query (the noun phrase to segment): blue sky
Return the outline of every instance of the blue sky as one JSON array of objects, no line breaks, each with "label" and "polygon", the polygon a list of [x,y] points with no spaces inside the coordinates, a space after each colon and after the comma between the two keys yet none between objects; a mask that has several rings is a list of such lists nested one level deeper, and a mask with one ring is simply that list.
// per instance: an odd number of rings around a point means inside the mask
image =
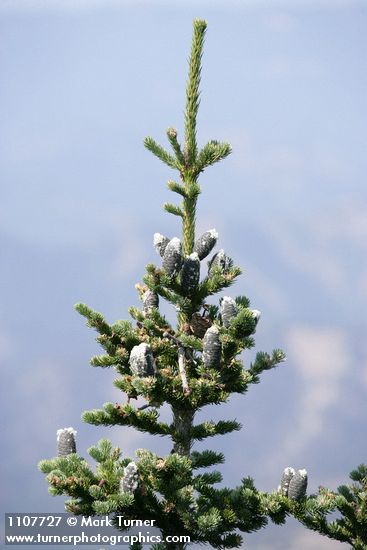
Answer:
[{"label": "blue sky", "polygon": [[[80,454],[102,437],[109,437],[132,457],[137,447],[148,447],[162,454],[170,451],[170,442],[125,430],[97,428],[81,423],[80,412],[121,398],[112,385],[113,373],[88,368],[89,357],[98,351],[91,333],[73,310],[73,304],[80,300],[105,313],[107,319],[127,318],[127,306],[138,303],[134,287],[148,262],[159,262],[151,243],[155,231],[179,237],[178,221],[162,211],[161,204],[171,199],[165,183],[175,175],[146,151],[141,143],[147,134],[165,144],[165,129],[173,125],[182,136],[185,83],[193,17],[207,18],[208,26],[203,63],[201,108],[198,123],[199,144],[209,139],[228,140],[234,152],[225,162],[204,172],[198,212],[198,232],[214,227],[219,231],[219,247],[224,248],[245,270],[231,294],[246,294],[263,315],[257,331],[256,350],[283,347],[289,359],[278,369],[264,375],[262,383],[225,405],[200,412],[200,418],[238,418],[244,430],[206,443],[205,447],[226,450],[227,461],[222,470],[225,483],[232,487],[245,475],[252,475],[261,490],[274,490],[285,465],[308,469],[311,493],[321,484],[336,488],[356,464],[367,460],[365,425],[367,381],[366,312],[367,300],[366,83],[366,3],[341,1],[208,2],[40,1],[0,1],[0,108],[1,239],[0,348],[6,445],[3,454],[4,511],[63,510],[63,499],[51,499],[36,466],[39,459],[54,455],[56,429],[72,425],[77,429]],[[291,521],[285,529],[274,528],[247,536],[247,545],[260,550],[330,548],[346,547],[311,534]]]}]

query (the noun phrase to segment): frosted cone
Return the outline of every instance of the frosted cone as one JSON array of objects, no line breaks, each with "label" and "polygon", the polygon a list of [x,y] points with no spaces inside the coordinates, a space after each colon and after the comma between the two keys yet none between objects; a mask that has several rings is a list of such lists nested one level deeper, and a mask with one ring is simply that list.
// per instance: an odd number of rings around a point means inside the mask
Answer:
[{"label": "frosted cone", "polygon": [[194,252],[185,260],[181,272],[181,288],[185,295],[189,295],[193,293],[197,286],[199,282],[200,276],[200,261],[197,253]]},{"label": "frosted cone", "polygon": [[295,474],[295,470],[291,467],[287,467],[284,471],[281,480],[279,489],[282,494],[286,496],[288,495],[288,490],[290,482],[292,478]]},{"label": "frosted cone", "polygon": [[204,366],[208,368],[219,368],[220,364],[222,346],[219,337],[219,330],[217,326],[214,325],[206,331],[203,341],[203,353],[202,355]]},{"label": "frosted cone", "polygon": [[204,259],[211,251],[215,245],[217,241],[218,237],[218,232],[214,229],[210,229],[212,230],[207,231],[202,235],[197,240],[194,245],[194,252],[197,253],[200,260]]},{"label": "frosted cone", "polygon": [[220,249],[211,259],[208,263],[208,274],[211,275],[214,269],[218,267],[224,273],[228,272],[228,271],[232,265],[232,260],[225,253],[223,249]]},{"label": "frosted cone", "polygon": [[147,290],[143,295],[142,299],[143,301],[143,309],[145,314],[149,314],[152,310],[154,308],[158,308],[159,304],[159,298],[157,293],[150,290]]},{"label": "frosted cone", "polygon": [[149,345],[145,343],[142,343],[138,345],[133,347],[131,351],[129,360],[130,366],[132,373],[140,377],[153,376],[156,370],[154,358],[151,349]]},{"label": "frosted cone", "polygon": [[166,237],[159,233],[155,233],[154,236],[153,243],[154,247],[160,256],[163,257],[166,247],[169,242],[169,238]]},{"label": "frosted cone", "polygon": [[57,446],[58,456],[66,456],[72,453],[76,453],[76,446],[75,437],[77,432],[71,427],[67,428],[57,430]]},{"label": "frosted cone", "polygon": [[303,469],[304,470],[298,470],[291,479],[289,484],[288,493],[288,497],[292,500],[298,501],[302,499],[306,494],[307,485],[308,481],[307,475],[307,471]]},{"label": "frosted cone", "polygon": [[171,239],[167,245],[163,257],[163,267],[169,277],[173,277],[177,276],[181,268],[183,260],[182,255],[182,247],[181,243],[179,239],[175,237],[176,238]]},{"label": "frosted cone", "polygon": [[221,313],[223,325],[227,328],[228,328],[231,319],[237,315],[238,311],[235,301],[230,297],[225,296],[221,301]]},{"label": "frosted cone", "polygon": [[130,493],[134,493],[138,486],[138,479],[139,479],[137,466],[135,462],[130,462],[124,469],[124,475],[120,482],[120,491]]}]

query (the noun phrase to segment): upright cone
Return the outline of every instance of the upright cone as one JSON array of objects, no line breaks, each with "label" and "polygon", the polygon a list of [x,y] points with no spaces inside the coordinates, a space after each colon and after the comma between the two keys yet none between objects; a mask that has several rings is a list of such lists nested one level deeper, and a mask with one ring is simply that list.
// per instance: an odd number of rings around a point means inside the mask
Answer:
[{"label": "upright cone", "polygon": [[207,368],[214,369],[220,366],[222,346],[219,337],[219,330],[217,326],[213,325],[206,332],[203,341],[203,352],[202,356],[204,365]]},{"label": "upright cone", "polygon": [[76,453],[76,446],[75,437],[77,432],[72,427],[57,430],[57,449],[59,457],[68,455],[72,453]]}]

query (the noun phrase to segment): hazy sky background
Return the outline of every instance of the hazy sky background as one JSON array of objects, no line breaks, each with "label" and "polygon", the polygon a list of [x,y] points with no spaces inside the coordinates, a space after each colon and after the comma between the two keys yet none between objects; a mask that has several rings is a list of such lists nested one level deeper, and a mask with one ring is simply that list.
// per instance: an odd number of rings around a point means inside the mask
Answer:
[{"label": "hazy sky background", "polygon": [[[208,19],[202,78],[202,100],[198,123],[199,145],[210,139],[228,140],[234,148],[231,157],[204,173],[198,211],[198,232],[215,227],[219,233],[218,248],[224,248],[244,270],[236,286],[223,294],[246,294],[262,313],[256,336],[256,351],[283,347],[288,361],[262,377],[262,384],[250,388],[247,396],[233,396],[228,404],[203,410],[197,418],[238,418],[244,430],[203,442],[195,448],[225,449],[226,462],[221,468],[226,486],[235,486],[243,476],[253,476],[260,491],[276,489],[284,466],[308,469],[310,494],[322,484],[334,489],[347,479],[349,471],[367,458],[366,430],[367,376],[367,193],[366,188],[367,4],[355,1],[154,1],[0,0],[0,158],[1,184],[0,219],[1,258],[0,349],[4,430],[2,438],[2,510],[15,512],[62,511],[64,498],[50,498],[43,476],[37,470],[38,460],[55,455],[57,428],[71,426],[78,430],[78,452],[85,457],[87,448],[106,436],[133,458],[135,449],[144,446],[164,455],[172,449],[168,439],[147,436],[126,428],[98,428],[81,423],[80,412],[122,399],[112,384],[114,372],[88,367],[89,357],[98,352],[93,333],[72,309],[79,300],[104,313],[109,321],[128,317],[127,307],[139,304],[133,284],[140,280],[147,262],[160,262],[151,244],[154,231],[179,237],[179,221],[162,211],[161,204],[174,198],[165,185],[175,174],[144,149],[142,142],[147,134],[166,145],[165,128],[175,126],[182,137],[185,87],[193,17]],[[273,527],[245,537],[247,549],[278,550],[344,549],[348,547],[307,531],[292,520],[284,527]],[[244,357],[246,364],[254,356],[252,352]]]}]

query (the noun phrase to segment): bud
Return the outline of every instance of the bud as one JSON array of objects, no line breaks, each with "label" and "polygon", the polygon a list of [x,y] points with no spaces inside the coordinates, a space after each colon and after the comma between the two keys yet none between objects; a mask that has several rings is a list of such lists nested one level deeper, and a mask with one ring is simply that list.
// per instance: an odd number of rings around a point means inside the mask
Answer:
[{"label": "bud", "polygon": [[195,252],[187,257],[184,262],[181,272],[181,289],[185,295],[189,295],[193,293],[199,282],[200,276],[200,261],[197,253]]},{"label": "bud", "polygon": [[195,242],[193,251],[198,254],[200,260],[204,259],[211,251],[215,245],[217,241],[218,237],[218,232],[214,229],[212,229],[207,231]]},{"label": "bud", "polygon": [[306,493],[308,479],[307,476],[307,471],[304,469],[296,471],[289,483],[288,494],[288,498],[292,500],[299,501],[305,497]]},{"label": "bud", "polygon": [[166,247],[169,242],[169,238],[168,238],[164,236],[159,233],[155,233],[154,236],[153,243],[154,247],[160,256],[163,257],[164,253]]},{"label": "bud", "polygon": [[131,461],[124,469],[124,475],[120,481],[120,491],[123,492],[134,493],[138,486],[138,479],[139,479],[137,466],[135,462]]},{"label": "bud", "polygon": [[211,259],[208,263],[208,274],[211,275],[214,269],[214,268],[219,267],[220,269],[223,273],[227,273],[232,265],[233,264],[232,259],[228,257],[225,253],[223,249],[220,249]]},{"label": "bud", "polygon": [[176,138],[177,136],[177,130],[174,128],[171,127],[167,129],[167,134],[169,138]]},{"label": "bud", "polygon": [[57,449],[59,457],[63,456],[67,456],[72,453],[76,453],[76,447],[75,438],[77,431],[71,427],[57,430]]},{"label": "bud", "polygon": [[286,469],[285,467],[281,480],[279,490],[284,496],[288,496],[288,490],[290,482],[292,478],[295,474],[295,470],[291,467],[287,467]]},{"label": "bud", "polygon": [[154,358],[150,346],[146,343],[142,343],[138,345],[133,347],[131,351],[129,361],[131,370],[133,374],[142,377],[150,376],[154,376],[156,369]]},{"label": "bud", "polygon": [[157,309],[159,305],[159,298],[157,293],[153,291],[149,290],[148,290],[146,291],[145,291],[142,297],[143,305],[143,310],[145,315],[151,313],[152,309],[155,308]]},{"label": "bud", "polygon": [[163,257],[163,267],[169,277],[175,277],[179,272],[181,268],[183,259],[182,256],[182,246],[180,240],[175,237],[170,240],[165,249]]},{"label": "bud", "polygon": [[205,368],[219,368],[220,364],[222,346],[219,337],[219,330],[217,326],[213,325],[207,330],[203,339],[203,352],[202,357]]},{"label": "bud", "polygon": [[222,320],[223,325],[227,328],[229,327],[230,321],[231,319],[237,315],[238,311],[236,303],[231,297],[226,296],[221,299],[220,305],[220,309]]}]

